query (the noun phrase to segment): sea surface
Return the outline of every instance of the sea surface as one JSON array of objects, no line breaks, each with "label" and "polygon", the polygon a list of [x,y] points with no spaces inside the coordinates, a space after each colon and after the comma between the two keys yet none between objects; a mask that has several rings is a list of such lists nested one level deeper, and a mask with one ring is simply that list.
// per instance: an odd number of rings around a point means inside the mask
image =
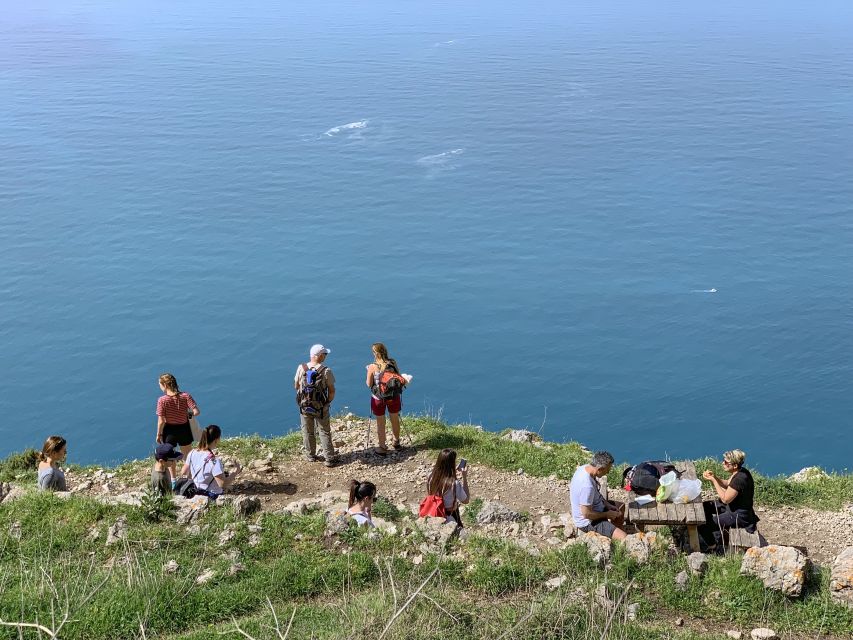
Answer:
[{"label": "sea surface", "polygon": [[555,441],[576,440],[625,460],[714,455],[735,446],[748,451],[747,466],[785,474],[811,463],[839,470],[853,467],[853,7],[847,0],[601,2],[457,0],[287,1],[0,0],[0,455],[41,443],[51,432],[65,435],[71,462],[109,462],[151,454],[159,374],[170,370],[225,433],[283,434],[299,425],[292,392],[292,374],[315,341],[327,345],[339,385],[335,410],[367,414],[369,397],[363,379],[372,341],[383,341],[413,379],[404,409],[491,428],[528,427]]}]

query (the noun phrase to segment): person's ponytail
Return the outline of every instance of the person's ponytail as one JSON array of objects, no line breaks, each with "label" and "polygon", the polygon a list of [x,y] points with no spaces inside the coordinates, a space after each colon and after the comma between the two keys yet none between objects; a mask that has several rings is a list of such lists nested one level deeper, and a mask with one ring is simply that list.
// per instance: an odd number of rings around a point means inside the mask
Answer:
[{"label": "person's ponytail", "polygon": [[207,450],[212,443],[221,438],[221,430],[219,426],[214,424],[211,424],[204,428],[201,433],[197,447],[198,450]]},{"label": "person's ponytail", "polygon": [[374,497],[376,493],[376,485],[369,481],[361,482],[352,478],[349,485],[349,499],[348,506],[351,507],[355,504],[360,502],[368,497]]}]

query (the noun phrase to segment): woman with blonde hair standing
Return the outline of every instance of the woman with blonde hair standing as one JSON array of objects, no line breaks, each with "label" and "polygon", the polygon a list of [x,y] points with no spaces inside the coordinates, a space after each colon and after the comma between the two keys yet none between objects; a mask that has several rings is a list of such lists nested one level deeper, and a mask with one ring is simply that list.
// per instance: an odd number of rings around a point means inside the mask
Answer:
[{"label": "woman with blonde hair standing", "polygon": [[195,416],[200,415],[200,411],[195,401],[189,393],[181,391],[175,378],[171,373],[164,373],[159,378],[159,385],[163,395],[158,399],[156,413],[158,417],[156,442],[159,444],[166,443],[179,447],[185,460],[189,453],[194,439],[189,421],[190,415]]},{"label": "woman with blonde hair standing", "polygon": [[402,406],[402,392],[408,382],[407,378],[402,375],[395,360],[390,358],[386,346],[382,343],[377,342],[372,345],[372,350],[374,357],[374,362],[367,365],[366,385],[371,391],[371,412],[374,416],[377,424],[378,446],[373,452],[380,456],[386,456],[388,451],[386,444],[386,423],[385,412],[389,413],[393,437],[392,447],[398,451],[404,448],[400,442],[400,413]]}]

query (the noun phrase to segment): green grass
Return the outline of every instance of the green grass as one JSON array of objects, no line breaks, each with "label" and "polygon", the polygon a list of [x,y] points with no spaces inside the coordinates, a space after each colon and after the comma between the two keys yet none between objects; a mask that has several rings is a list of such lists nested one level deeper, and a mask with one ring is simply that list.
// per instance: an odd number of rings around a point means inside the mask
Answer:
[{"label": "green grass", "polygon": [[474,463],[483,464],[499,470],[515,472],[520,468],[528,475],[545,477],[553,475],[563,479],[570,479],[577,466],[587,461],[588,455],[582,445],[573,442],[562,444],[550,443],[541,447],[504,440],[497,434],[480,430],[472,426],[459,425],[452,427],[433,418],[421,416],[406,416],[403,421],[404,427],[412,436],[419,447],[434,450],[449,448],[455,449],[458,455]]},{"label": "green grass", "polygon": [[[410,562],[424,538],[376,534],[355,526],[335,541],[324,537],[325,521],[319,511],[302,516],[265,513],[255,519],[262,527],[258,546],[249,547],[249,522],[235,521],[232,509],[213,508],[201,521],[201,531],[193,532],[168,521],[148,523],[143,508],[105,505],[78,495],[65,499],[35,491],[0,508],[0,617],[4,620],[48,621],[67,604],[73,614],[60,637],[64,639],[111,640],[139,637],[140,622],[150,638],[191,640],[211,636],[212,631],[233,631],[232,618],[257,638],[273,638],[268,597],[285,625],[295,607],[292,637],[344,638],[361,629],[360,637],[376,637],[409,595],[430,576],[424,592],[397,621],[385,638],[433,638],[450,636],[482,640],[508,633],[507,638],[598,638],[606,621],[604,612],[592,604],[592,596],[570,601],[569,594],[579,588],[587,595],[604,581],[616,595],[633,579],[635,586],[626,602],[640,602],[642,615],[636,624],[616,619],[612,638],[692,638],[659,627],[660,611],[700,617],[717,624],[747,626],[769,621],[783,631],[836,633],[840,638],[853,624],[853,611],[830,602],[825,574],[811,584],[803,599],[791,601],[764,589],[756,580],[739,575],[737,559],[713,559],[706,578],[692,580],[686,593],[674,590],[673,577],[686,566],[684,558],[669,559],[660,551],[647,566],[639,566],[618,548],[606,572],[595,566],[582,546],[545,550],[536,557],[509,540],[473,534],[440,556],[427,554],[419,566]],[[123,514],[129,527],[128,542],[111,547],[103,545],[107,527]],[[553,593],[542,588],[545,580],[558,575],[568,576],[563,588]],[[237,551],[246,570],[228,577],[232,551]],[[206,585],[195,585],[195,577],[211,568],[218,576]],[[228,526],[237,537],[221,547],[218,536]],[[180,567],[176,574],[164,573],[163,565],[173,559]],[[0,628],[0,638],[19,638],[16,631]],[[30,632],[22,633],[25,640],[37,638]]]}]

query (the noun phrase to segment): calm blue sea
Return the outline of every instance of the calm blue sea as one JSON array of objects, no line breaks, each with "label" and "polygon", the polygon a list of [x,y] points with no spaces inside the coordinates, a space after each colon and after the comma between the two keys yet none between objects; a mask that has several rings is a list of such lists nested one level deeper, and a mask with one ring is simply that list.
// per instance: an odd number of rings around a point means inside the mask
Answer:
[{"label": "calm blue sea", "polygon": [[0,4],[0,455],[39,443],[51,432],[68,437],[72,462],[105,462],[148,455],[154,437],[158,374],[170,370],[201,405],[204,419],[232,433],[282,434],[298,425],[290,378],[314,341],[327,344],[340,387],[336,409],[367,413],[368,396],[362,380],[372,341],[383,340],[413,379],[404,408],[490,428],[526,427],[612,451],[619,460],[711,455],[736,446],[748,451],[748,464],[768,473],[792,472],[807,464],[853,468],[853,37],[853,4],[845,0],[599,2],[467,0],[287,1],[3,0]]}]

